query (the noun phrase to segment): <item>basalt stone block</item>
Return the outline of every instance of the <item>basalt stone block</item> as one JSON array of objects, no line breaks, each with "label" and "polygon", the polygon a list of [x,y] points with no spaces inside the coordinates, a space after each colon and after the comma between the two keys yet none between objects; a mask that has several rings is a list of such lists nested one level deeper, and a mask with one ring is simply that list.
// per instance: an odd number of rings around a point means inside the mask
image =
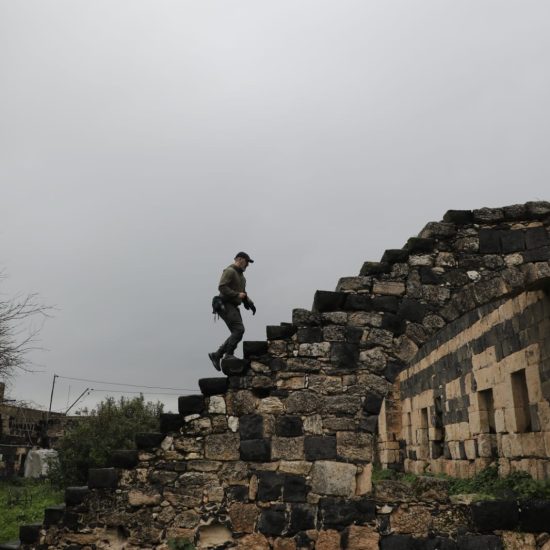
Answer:
[{"label": "basalt stone block", "polygon": [[207,378],[199,379],[199,386],[201,391],[204,396],[210,396],[223,394],[227,393],[229,382],[227,377],[216,377],[214,378]]},{"label": "basalt stone block", "polygon": [[405,249],[391,249],[385,251],[382,257],[381,262],[386,264],[395,263],[402,263],[407,261],[409,256],[409,250]]},{"label": "basalt stone block", "polygon": [[544,262],[550,260],[550,246],[540,248],[536,249],[528,250],[522,253],[522,256],[525,262]]},{"label": "basalt stone block", "polygon": [[290,338],[294,335],[296,331],[296,327],[291,324],[275,326],[266,326],[266,335],[268,340],[275,340],[286,339]]},{"label": "basalt stone block", "polygon": [[547,217],[550,213],[550,202],[546,201],[528,201],[525,205],[527,215],[529,219],[543,219]]},{"label": "basalt stone block", "polygon": [[336,438],[331,436],[306,436],[304,440],[305,459],[309,461],[320,460],[325,460],[336,459],[337,453]]},{"label": "basalt stone block", "polygon": [[481,229],[479,232],[479,252],[483,254],[499,254],[502,252],[501,243],[501,237],[502,231],[498,230],[488,229]]},{"label": "basalt stone block", "polygon": [[452,223],[459,225],[467,225],[473,223],[473,212],[469,210],[448,210],[444,216],[442,221]]},{"label": "basalt stone block", "polygon": [[290,523],[288,531],[288,535],[293,535],[299,532],[304,532],[315,528],[316,523],[317,509],[315,506],[308,504],[295,504],[291,506],[290,515]]},{"label": "basalt stone block", "polygon": [[370,414],[377,415],[379,412],[383,401],[383,397],[377,395],[370,392],[366,397],[363,405],[363,409]]},{"label": "basalt stone block", "polygon": [[403,298],[399,306],[398,315],[404,319],[417,323],[421,323],[423,319],[428,312],[426,305],[416,300],[409,298]]},{"label": "basalt stone block", "polygon": [[527,249],[539,248],[550,244],[550,239],[546,227],[534,227],[526,230],[525,235],[525,244]]},{"label": "basalt stone block", "polygon": [[349,326],[345,328],[345,336],[346,342],[351,343],[359,343],[363,335],[363,328],[359,327]]},{"label": "basalt stone block", "polygon": [[322,319],[320,313],[307,310],[303,309],[294,309],[292,313],[292,324],[296,326],[317,326],[321,324]]},{"label": "basalt stone block", "polygon": [[360,514],[355,504],[352,500],[333,498],[321,498],[318,507],[319,515],[319,519],[324,529],[331,528],[341,530],[350,525],[361,520]]},{"label": "basalt stone block", "polygon": [[287,415],[285,416],[281,416],[276,419],[275,430],[276,434],[281,437],[297,437],[303,435],[303,423],[301,417],[292,415]]},{"label": "basalt stone block", "polygon": [[271,441],[264,439],[255,439],[251,440],[241,441],[240,446],[240,456],[241,460],[253,462],[267,462],[270,460],[271,452]]},{"label": "basalt stone block", "polygon": [[156,432],[147,433],[137,433],[135,436],[135,442],[138,449],[150,449],[156,447],[158,447],[165,437],[164,434]]},{"label": "basalt stone block", "polygon": [[395,362],[388,362],[383,373],[383,375],[388,381],[393,383],[397,377],[404,367],[400,364]]},{"label": "basalt stone block", "polygon": [[399,299],[394,296],[377,296],[372,299],[372,308],[374,311],[396,313],[399,307]]},{"label": "basalt stone block", "polygon": [[[79,528],[79,513],[71,511],[66,511],[63,522],[63,525],[70,530],[75,531]],[[78,546],[77,548],[72,550],[81,550]],[[68,550],[72,547],[68,547],[64,550]]]},{"label": "basalt stone block", "polygon": [[337,311],[342,311],[347,295],[346,293],[340,292],[324,291],[318,290],[315,294],[312,310],[319,313]]},{"label": "basalt stone block", "polygon": [[418,270],[422,284],[438,285],[442,283],[442,277],[437,273],[430,267],[424,266],[420,266]]},{"label": "basalt stone block", "polygon": [[411,535],[403,535],[394,534],[381,538],[380,543],[380,550],[415,550],[415,541]]},{"label": "basalt stone block", "polygon": [[186,396],[180,396],[178,399],[178,410],[181,415],[185,416],[193,414],[200,414],[204,410],[205,406],[205,401],[203,395],[190,395]]},{"label": "basalt stone block", "polygon": [[547,532],[550,520],[550,501],[546,500],[530,500],[520,502],[520,530],[526,532],[538,533]]},{"label": "basalt stone block", "polygon": [[519,518],[519,511],[517,501],[480,501],[472,504],[470,509],[472,520],[478,531],[482,533],[486,533],[498,530],[515,530],[518,524]]},{"label": "basalt stone block", "polygon": [[261,501],[271,501],[278,500],[282,495],[284,479],[284,476],[275,472],[267,471],[258,473],[258,488],[257,499]]},{"label": "basalt stone block", "polygon": [[91,468],[88,472],[88,486],[91,490],[93,488],[102,489],[115,489],[118,484],[118,474],[115,468]]},{"label": "basalt stone block", "polygon": [[500,537],[493,535],[465,535],[463,536],[459,536],[457,540],[457,545],[460,550],[503,550],[503,545]]},{"label": "basalt stone block", "polygon": [[283,491],[283,500],[286,502],[305,502],[309,488],[306,484],[306,480],[303,476],[289,474],[284,476]]},{"label": "basalt stone block", "polygon": [[160,416],[160,433],[166,434],[172,432],[178,432],[184,423],[182,416],[180,414],[172,413],[162,413]]},{"label": "basalt stone block", "polygon": [[366,261],[363,265],[360,271],[360,276],[381,275],[379,274],[389,273],[391,269],[390,263],[380,262],[376,262]]},{"label": "basalt stone block", "polygon": [[408,239],[408,240],[405,246],[409,253],[428,253],[433,251],[435,244],[435,240],[430,238],[412,237]]},{"label": "basalt stone block", "polygon": [[268,345],[266,341],[243,341],[243,356],[246,358],[255,357],[259,357],[268,353]]},{"label": "basalt stone block", "polygon": [[248,370],[249,364],[248,362],[242,359],[236,358],[224,358],[221,362],[221,369],[223,373],[227,376],[243,376],[246,372]]},{"label": "basalt stone block", "polygon": [[117,468],[127,469],[131,469],[135,467],[139,461],[138,454],[138,450],[116,450],[111,453],[110,460],[110,466]]},{"label": "basalt stone block", "polygon": [[377,433],[378,423],[378,415],[369,415],[368,417],[361,419],[359,424],[360,430],[364,432],[374,434],[372,433]]},{"label": "basalt stone block", "polygon": [[298,329],[297,334],[297,341],[300,343],[311,343],[320,342],[323,340],[322,335],[322,329],[319,327],[307,327]]},{"label": "basalt stone block", "polygon": [[249,489],[247,485],[234,485],[229,487],[226,492],[227,497],[230,501],[247,502],[249,494]]},{"label": "basalt stone block", "polygon": [[522,251],[525,247],[525,233],[521,230],[507,230],[501,232],[500,236],[502,253],[506,254]]},{"label": "basalt stone block", "polygon": [[389,313],[385,312],[382,316],[381,328],[388,330],[392,332],[397,336],[403,334],[406,328],[406,324],[405,320],[398,314]]},{"label": "basalt stone block", "polygon": [[352,369],[356,368],[359,357],[359,349],[358,344],[348,343],[334,342],[331,347],[330,358],[333,365],[339,368],[346,369]]},{"label": "basalt stone block", "polygon": [[285,531],[287,524],[285,509],[285,507],[281,505],[275,505],[261,512],[258,524],[258,529],[263,535],[279,536]]},{"label": "basalt stone block", "polygon": [[344,307],[345,311],[372,311],[373,307],[372,303],[372,299],[369,295],[365,294],[348,294]]},{"label": "basalt stone block", "polygon": [[89,490],[88,486],[78,486],[76,487],[70,487],[66,488],[65,493],[65,503],[69,506],[76,506],[82,503],[88,494]]},{"label": "basalt stone block", "polygon": [[491,224],[499,222],[504,220],[504,211],[500,208],[488,208],[484,208],[478,209],[473,210],[473,214],[474,222],[482,224],[487,223]]},{"label": "basalt stone block", "polygon": [[56,525],[62,522],[64,518],[66,507],[64,504],[61,505],[46,507],[44,515],[44,526],[48,527],[52,525]]},{"label": "basalt stone block", "polygon": [[249,415],[245,415],[240,417],[239,422],[239,431],[241,440],[254,440],[263,438],[263,417],[260,415],[251,414]]},{"label": "basalt stone block", "polygon": [[415,540],[414,550],[460,550],[455,541],[449,538],[443,537],[435,537],[431,538],[425,538]]},{"label": "basalt stone block", "polygon": [[33,524],[21,525],[19,529],[19,539],[22,544],[34,544],[38,542],[40,537],[40,531],[43,524],[37,523]]}]

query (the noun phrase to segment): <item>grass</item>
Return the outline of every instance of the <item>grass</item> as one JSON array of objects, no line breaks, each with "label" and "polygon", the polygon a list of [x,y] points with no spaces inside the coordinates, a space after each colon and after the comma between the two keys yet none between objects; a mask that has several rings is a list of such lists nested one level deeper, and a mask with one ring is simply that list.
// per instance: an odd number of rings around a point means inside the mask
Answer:
[{"label": "grass", "polygon": [[[498,477],[498,470],[496,466],[489,466],[471,478],[465,479],[460,479],[442,475],[436,476],[447,481],[450,495],[465,494],[476,494],[488,499],[508,499],[527,498],[550,499],[550,480],[540,481],[534,480],[528,473],[519,471],[502,478]],[[390,470],[383,470],[375,467],[372,479],[374,483],[384,480],[398,480],[413,485],[418,476],[400,473]]]},{"label": "grass", "polygon": [[63,503],[63,492],[52,486],[48,481],[24,480],[20,478],[0,481],[0,542],[19,539],[19,528],[20,524],[39,523],[43,520],[45,508],[52,505]]}]

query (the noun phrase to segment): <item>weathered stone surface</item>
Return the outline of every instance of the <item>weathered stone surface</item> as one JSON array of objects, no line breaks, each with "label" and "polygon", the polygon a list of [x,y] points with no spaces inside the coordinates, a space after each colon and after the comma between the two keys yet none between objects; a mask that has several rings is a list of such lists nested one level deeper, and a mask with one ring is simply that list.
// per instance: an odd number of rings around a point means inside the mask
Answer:
[{"label": "weathered stone surface", "polygon": [[336,438],[331,436],[305,436],[304,441],[304,445],[305,459],[309,461],[336,459]]},{"label": "weathered stone surface", "polygon": [[378,546],[380,537],[374,527],[353,525],[347,529],[347,543],[346,550],[371,550],[379,547]]},{"label": "weathered stone surface", "polygon": [[312,491],[318,494],[350,497],[355,494],[357,469],[355,465],[338,462],[328,461],[319,461],[314,463],[311,474],[312,479],[311,483]]},{"label": "weathered stone surface", "polygon": [[208,525],[199,526],[198,533],[198,548],[215,548],[227,544],[233,540],[231,532],[227,527],[217,524],[212,524]]},{"label": "weathered stone surface", "polygon": [[325,414],[348,415],[355,415],[361,407],[361,401],[359,396],[355,395],[351,395],[342,394],[344,395],[324,396],[321,401],[318,396],[318,401],[322,403],[322,409]]},{"label": "weathered stone surface", "polygon": [[372,461],[374,452],[374,437],[370,434],[351,432],[337,432],[336,436],[337,446],[337,453],[339,457],[355,462],[358,461]]},{"label": "weathered stone surface", "polygon": [[321,405],[319,397],[316,393],[309,391],[299,391],[291,394],[286,401],[286,408],[288,413],[295,413],[310,414],[316,412]]},{"label": "weathered stone surface", "polygon": [[234,531],[241,533],[253,533],[258,516],[259,511],[255,504],[233,503],[229,509],[229,515]]},{"label": "weathered stone surface", "polygon": [[224,434],[218,434],[207,436],[205,439],[205,458],[211,460],[220,460],[222,461],[235,460],[239,458],[239,438],[237,434],[229,433]]},{"label": "weathered stone surface", "polygon": [[236,541],[236,550],[270,550],[270,546],[267,538],[263,535],[259,533],[254,533],[241,538]]},{"label": "weathered stone surface", "polygon": [[271,456],[272,460],[277,460],[281,459],[286,460],[304,460],[304,437],[273,437],[271,443]]},{"label": "weathered stone surface", "polygon": [[260,462],[268,462],[271,458],[271,441],[264,439],[252,439],[254,440],[241,441],[240,446],[240,458],[245,461]]},{"label": "weathered stone surface", "polygon": [[136,490],[131,490],[128,494],[128,502],[130,506],[154,506],[160,504],[161,499],[161,495],[156,491],[151,491],[147,492]]},{"label": "weathered stone surface", "polygon": [[390,520],[391,525],[395,532],[406,534],[411,534],[419,536],[426,536],[431,526],[431,515],[429,509],[423,506],[400,506],[391,513]]}]

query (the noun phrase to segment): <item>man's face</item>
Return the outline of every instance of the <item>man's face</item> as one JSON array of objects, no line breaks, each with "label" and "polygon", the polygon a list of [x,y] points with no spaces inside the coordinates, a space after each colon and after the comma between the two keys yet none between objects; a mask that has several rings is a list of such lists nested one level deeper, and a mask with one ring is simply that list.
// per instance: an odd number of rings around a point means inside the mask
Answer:
[{"label": "man's face", "polygon": [[235,261],[238,267],[245,271],[249,264],[249,263],[246,259],[241,257],[237,257]]}]

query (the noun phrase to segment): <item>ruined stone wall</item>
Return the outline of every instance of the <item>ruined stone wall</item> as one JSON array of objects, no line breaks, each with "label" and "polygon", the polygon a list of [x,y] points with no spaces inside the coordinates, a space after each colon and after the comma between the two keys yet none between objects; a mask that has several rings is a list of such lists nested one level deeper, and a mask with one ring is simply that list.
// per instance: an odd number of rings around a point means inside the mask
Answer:
[{"label": "ruined stone wall", "polygon": [[398,407],[401,413],[399,438],[405,471],[443,473],[458,477],[470,477],[498,459],[500,474],[506,475],[515,470],[525,470],[536,479],[547,479],[550,475],[550,345],[550,298],[543,290],[527,292],[479,308],[450,324],[425,346],[398,377],[399,393]]}]

